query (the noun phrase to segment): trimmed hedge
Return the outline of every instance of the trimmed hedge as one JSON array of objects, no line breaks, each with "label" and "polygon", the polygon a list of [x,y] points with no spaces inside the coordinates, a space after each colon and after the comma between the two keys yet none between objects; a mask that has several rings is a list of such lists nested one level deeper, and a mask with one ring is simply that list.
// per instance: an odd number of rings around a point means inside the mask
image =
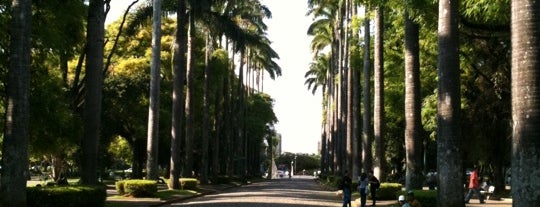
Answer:
[{"label": "trimmed hedge", "polygon": [[116,181],[115,184],[115,188],[117,192],[119,195],[123,195],[125,194],[124,185],[124,184],[126,180],[118,180],[120,181]]},{"label": "trimmed hedge", "polygon": [[104,207],[106,198],[106,187],[102,185],[94,186],[89,186],[71,185],[73,186],[27,187],[27,205],[30,207],[56,207],[60,206],[65,207]]},{"label": "trimmed hedge", "polygon": [[154,196],[157,192],[157,183],[156,181],[148,180],[123,180],[121,181],[117,181],[115,185],[117,190],[118,194],[123,195],[137,197],[150,197]]},{"label": "trimmed hedge", "polygon": [[188,190],[197,190],[198,186],[198,180],[194,178],[180,178],[180,184],[181,184],[183,189]]},{"label": "trimmed hedge", "polygon": [[[435,190],[413,190],[415,198],[420,202],[422,206],[437,206],[437,191]],[[407,192],[403,191],[400,191],[399,194],[397,194],[395,198],[396,198],[400,195],[407,195]]]},{"label": "trimmed hedge", "polygon": [[377,199],[382,200],[397,200],[397,195],[402,189],[402,184],[398,183],[381,183],[381,185],[377,192]]}]

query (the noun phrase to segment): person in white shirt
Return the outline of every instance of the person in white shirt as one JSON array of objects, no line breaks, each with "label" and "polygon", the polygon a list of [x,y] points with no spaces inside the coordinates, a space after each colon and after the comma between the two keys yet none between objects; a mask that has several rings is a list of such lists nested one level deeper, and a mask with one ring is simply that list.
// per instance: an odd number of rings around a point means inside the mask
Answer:
[{"label": "person in white shirt", "polygon": [[368,192],[368,187],[369,181],[367,176],[366,173],[361,173],[361,174],[358,179],[358,184],[359,182],[358,188],[359,194],[360,192],[361,205],[359,206],[364,207],[366,206],[366,200]]}]

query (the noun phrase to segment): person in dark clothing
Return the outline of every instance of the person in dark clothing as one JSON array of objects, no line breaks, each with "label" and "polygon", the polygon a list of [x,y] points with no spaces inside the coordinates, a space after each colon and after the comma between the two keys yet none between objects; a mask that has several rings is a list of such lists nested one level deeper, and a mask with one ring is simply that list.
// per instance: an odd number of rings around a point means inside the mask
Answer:
[{"label": "person in dark clothing", "polygon": [[343,207],[347,207],[347,206],[351,207],[351,193],[352,195],[351,187],[352,181],[349,175],[348,171],[345,171],[342,179],[339,184],[339,188],[343,191]]},{"label": "person in dark clothing", "polygon": [[360,195],[360,200],[361,202],[360,207],[365,207],[366,205],[366,201],[368,190],[367,192],[368,188],[369,181],[367,176],[366,173],[361,173],[359,180],[358,190]]},{"label": "person in dark clothing", "polygon": [[380,183],[378,179],[374,175],[373,171],[370,171],[368,176],[369,178],[370,190],[372,201],[372,206],[375,206],[376,204],[376,193],[379,187],[380,187]]}]

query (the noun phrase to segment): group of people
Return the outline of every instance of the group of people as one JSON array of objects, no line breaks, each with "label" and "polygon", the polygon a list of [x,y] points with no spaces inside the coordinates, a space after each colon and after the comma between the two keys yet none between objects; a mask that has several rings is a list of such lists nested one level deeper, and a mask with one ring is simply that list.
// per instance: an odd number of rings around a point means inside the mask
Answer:
[{"label": "group of people", "polygon": [[[373,171],[370,171],[369,174],[363,173],[359,176],[358,181],[358,190],[360,194],[361,207],[366,207],[366,200],[369,192],[373,201],[372,206],[375,206],[376,202],[376,194],[377,190],[380,186],[379,180],[374,176]],[[475,165],[469,176],[469,184],[468,186],[469,190],[465,198],[465,203],[469,203],[469,201],[474,194],[476,194],[480,201],[480,203],[485,203],[483,197],[480,192],[479,178],[478,173],[478,169],[476,165]],[[338,187],[343,191],[343,207],[351,206],[351,197],[352,191],[351,187],[352,181],[348,171],[345,171],[344,175]],[[400,195],[398,199],[401,207],[421,207],[420,203],[415,197],[413,191],[408,191],[406,200],[404,195]]]},{"label": "group of people", "polygon": [[421,205],[419,201],[415,198],[414,193],[413,191],[408,191],[407,195],[407,199],[406,200],[404,195],[400,195],[398,198],[399,204],[400,202],[401,207],[421,207]]},{"label": "group of people", "polygon": [[[357,189],[360,194],[360,207],[366,207],[368,193],[371,194],[372,206],[376,206],[376,195],[377,191],[380,187],[380,182],[376,176],[375,177],[372,170],[367,174],[362,172],[358,179],[358,185]],[[351,179],[348,171],[345,171],[344,175],[338,186],[343,192],[343,207],[351,206],[351,200],[352,188],[351,190],[352,179]],[[405,196],[401,195],[398,199],[402,207],[421,207],[420,202],[415,198],[413,190],[408,192],[407,200],[405,200]]]},{"label": "group of people", "polygon": [[[363,173],[359,176],[358,181],[359,184],[357,189],[360,193],[361,207],[365,207],[367,198],[368,192],[371,193],[372,202],[372,206],[375,206],[376,202],[376,194],[377,190],[380,186],[379,180],[374,176],[373,171],[370,171],[369,174]],[[345,171],[344,175],[338,187],[343,191],[343,207],[351,206],[351,197],[352,191],[351,187],[352,181],[348,171]]]}]

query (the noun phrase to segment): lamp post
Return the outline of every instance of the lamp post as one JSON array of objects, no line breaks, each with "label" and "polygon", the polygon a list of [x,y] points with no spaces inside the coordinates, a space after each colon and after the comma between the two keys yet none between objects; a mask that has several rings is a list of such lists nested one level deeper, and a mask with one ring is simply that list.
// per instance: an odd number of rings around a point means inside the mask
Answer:
[{"label": "lamp post", "polygon": [[291,176],[295,175],[293,174],[294,170],[294,165],[292,164],[295,164],[294,161],[291,161],[291,169],[289,173],[290,173],[290,177]]},{"label": "lamp post", "polygon": [[294,169],[297,169],[297,162],[296,158],[297,160],[297,155],[295,154],[294,158],[294,162],[295,166]]}]

